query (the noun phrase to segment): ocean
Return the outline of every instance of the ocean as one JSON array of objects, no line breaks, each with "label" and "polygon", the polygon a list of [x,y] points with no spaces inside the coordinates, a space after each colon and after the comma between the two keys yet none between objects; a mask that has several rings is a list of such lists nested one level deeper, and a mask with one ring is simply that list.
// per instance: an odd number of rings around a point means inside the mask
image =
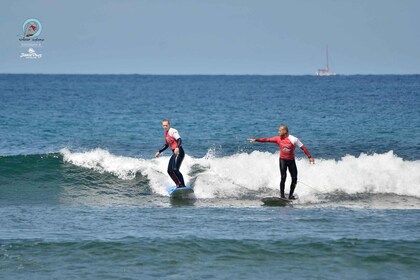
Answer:
[{"label": "ocean", "polygon": [[[0,279],[286,279],[419,279],[420,268],[420,75],[366,75],[323,77],[306,76],[108,75],[62,75],[0,74]],[[299,138],[315,158],[315,165],[310,165],[304,153],[297,148],[298,183],[296,190],[299,199],[287,207],[267,207],[262,205],[261,197],[279,195],[278,146],[270,143],[247,143],[247,138],[276,136],[280,124],[288,125],[291,134]],[[153,155],[164,144],[161,120],[168,117],[180,133],[186,154],[181,170],[188,184],[194,188],[196,199],[175,201],[168,197],[167,188],[173,184],[165,171],[171,153],[168,149],[159,159]],[[290,175],[286,183],[286,192],[290,183]]]}]

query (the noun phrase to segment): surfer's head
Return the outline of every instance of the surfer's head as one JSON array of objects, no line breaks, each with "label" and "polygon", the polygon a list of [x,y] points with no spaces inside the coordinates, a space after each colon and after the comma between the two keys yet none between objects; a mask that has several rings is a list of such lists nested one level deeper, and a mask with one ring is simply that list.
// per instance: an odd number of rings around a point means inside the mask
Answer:
[{"label": "surfer's head", "polygon": [[166,131],[168,131],[170,128],[170,123],[169,119],[163,119],[162,124],[163,129]]},{"label": "surfer's head", "polygon": [[279,128],[278,132],[281,137],[284,137],[288,135],[288,127],[285,125],[281,125]]}]

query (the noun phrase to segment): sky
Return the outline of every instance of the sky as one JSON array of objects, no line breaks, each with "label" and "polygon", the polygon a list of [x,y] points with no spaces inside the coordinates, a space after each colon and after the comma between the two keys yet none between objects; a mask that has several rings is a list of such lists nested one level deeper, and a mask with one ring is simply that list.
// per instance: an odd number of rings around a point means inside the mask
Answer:
[{"label": "sky", "polygon": [[[214,74],[313,75],[317,69],[325,66],[325,47],[329,45],[331,70],[340,74],[420,74],[420,0],[289,0],[236,0],[195,0],[74,0],[70,1],[54,0],[1,0],[0,7],[0,73],[138,74]],[[44,39],[41,46],[33,49],[43,57],[39,59],[24,59],[19,56],[29,48],[21,46],[18,35],[22,33],[22,25],[27,18],[36,18],[41,22],[43,30],[39,37]]]}]

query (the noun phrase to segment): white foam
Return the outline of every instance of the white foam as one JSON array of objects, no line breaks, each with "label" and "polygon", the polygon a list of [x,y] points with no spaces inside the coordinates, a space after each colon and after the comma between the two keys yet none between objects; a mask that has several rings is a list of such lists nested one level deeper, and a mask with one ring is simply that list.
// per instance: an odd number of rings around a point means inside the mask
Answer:
[{"label": "white foam", "polygon": [[[338,191],[352,194],[365,192],[374,193],[388,193],[420,197],[420,161],[408,161],[398,157],[391,151],[383,154],[362,154],[358,157],[346,156],[339,160],[332,160],[318,159],[315,165],[310,165],[307,159],[297,159],[300,183],[297,188],[300,199],[304,202],[316,201],[318,193],[330,193]],[[251,153],[240,153],[223,157],[214,157],[210,151],[204,158],[193,158],[186,155],[181,170],[187,183],[193,180],[195,193],[198,198],[212,198],[241,197],[247,194],[255,194],[263,196],[277,192],[279,188],[278,154],[255,151]],[[86,152],[71,152],[64,148],[61,152],[65,161],[81,167],[88,168],[101,172],[108,172],[124,180],[132,180],[138,172],[148,177],[152,191],[161,195],[167,195],[166,188],[173,184],[166,172],[169,157],[163,157],[156,159],[142,159],[112,155],[107,150],[97,149]],[[288,191],[290,180],[290,175],[286,183],[286,191]]]},{"label": "white foam", "polygon": [[133,180],[139,171],[143,176],[147,176],[150,181],[151,187],[153,191],[161,195],[167,195],[166,187],[174,184],[166,174],[166,167],[169,157],[162,157],[155,159],[143,159],[120,156],[113,155],[106,150],[98,148],[87,152],[71,152],[67,149],[63,149],[59,152],[63,155],[63,161],[73,164],[77,166],[91,169],[101,173],[106,172],[110,173],[119,178],[125,180]]}]

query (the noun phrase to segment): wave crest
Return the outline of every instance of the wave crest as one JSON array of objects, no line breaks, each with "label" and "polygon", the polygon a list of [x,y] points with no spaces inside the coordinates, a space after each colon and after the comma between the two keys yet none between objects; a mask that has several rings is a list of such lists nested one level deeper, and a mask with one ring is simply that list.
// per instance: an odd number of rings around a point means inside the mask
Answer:
[{"label": "wave crest", "polygon": [[[310,165],[307,159],[297,159],[299,174],[299,181],[297,189],[302,202],[314,202],[318,200],[320,194],[343,193],[349,194],[366,193],[387,193],[420,197],[420,161],[405,161],[390,151],[383,154],[362,154],[357,157],[348,155],[339,160],[323,159],[318,159],[315,165]],[[181,169],[187,182],[193,185],[197,198],[239,198],[249,196],[262,196],[278,194],[279,182],[278,155],[266,152],[238,153],[230,156],[220,157],[213,157],[211,150],[204,158],[194,158],[186,156]],[[153,192],[163,195],[167,195],[166,188],[173,184],[166,172],[167,164],[169,157],[163,157],[155,159],[145,159],[112,155],[106,150],[98,149],[85,152],[71,152],[66,149],[60,151],[64,161],[80,167],[87,168],[101,172],[108,172],[124,180],[131,180],[139,173],[148,178]],[[290,175],[286,182],[286,191],[290,183]]]}]

